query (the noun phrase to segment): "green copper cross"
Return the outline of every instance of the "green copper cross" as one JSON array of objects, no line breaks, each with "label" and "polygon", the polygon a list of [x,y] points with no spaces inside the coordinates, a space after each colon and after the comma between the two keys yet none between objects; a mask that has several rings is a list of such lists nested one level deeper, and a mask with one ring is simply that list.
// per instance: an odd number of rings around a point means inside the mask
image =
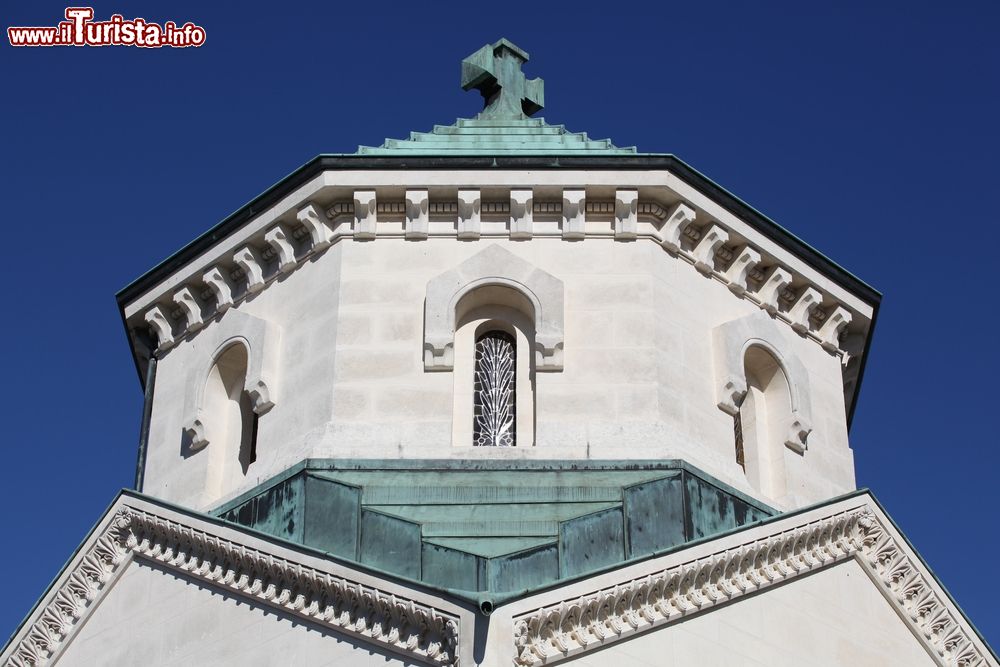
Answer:
[{"label": "green copper cross", "polygon": [[492,45],[487,45],[462,61],[462,90],[478,89],[484,97],[485,107],[478,117],[482,119],[522,119],[542,109],[544,103],[543,80],[539,78],[527,80],[520,67],[529,60],[528,54],[507,40],[502,39]]}]

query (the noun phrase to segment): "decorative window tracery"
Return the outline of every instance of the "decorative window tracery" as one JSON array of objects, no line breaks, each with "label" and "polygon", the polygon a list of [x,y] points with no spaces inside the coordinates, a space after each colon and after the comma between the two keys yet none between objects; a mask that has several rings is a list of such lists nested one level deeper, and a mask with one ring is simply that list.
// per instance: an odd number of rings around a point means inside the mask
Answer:
[{"label": "decorative window tracery", "polygon": [[473,445],[480,446],[512,447],[516,445],[515,421],[516,354],[515,338],[506,332],[493,330],[482,334],[477,340],[475,350],[474,401],[474,422]]}]

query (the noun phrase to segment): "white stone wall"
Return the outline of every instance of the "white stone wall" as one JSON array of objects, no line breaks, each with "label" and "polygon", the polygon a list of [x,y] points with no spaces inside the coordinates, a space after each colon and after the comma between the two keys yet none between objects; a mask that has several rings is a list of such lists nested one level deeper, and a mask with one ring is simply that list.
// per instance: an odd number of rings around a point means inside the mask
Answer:
[{"label": "white stone wall", "polygon": [[[790,492],[783,498],[765,498],[748,484],[734,457],[732,417],[719,409],[712,332],[720,324],[763,311],[648,240],[624,242],[608,237],[573,242],[541,237],[526,242],[492,239],[465,242],[446,237],[417,242],[396,238],[367,241],[341,240],[233,309],[275,324],[281,332],[273,408],[259,419],[258,459],[239,486],[215,495],[204,490],[207,453],[182,451],[185,404],[190,402],[192,367],[207,375],[215,345],[210,332],[216,321],[164,352],[158,366],[145,484],[148,493],[202,510],[249,488],[306,457],[425,458],[677,458],[686,460],[739,489],[785,508],[813,502],[854,488],[853,461],[848,444],[839,357],[779,322],[780,353],[799,359],[807,371],[813,426],[806,453],[785,452]],[[495,243],[562,281],[565,288],[565,345],[562,372],[536,373],[535,446],[510,450],[481,449],[453,442],[454,373],[425,371],[423,360],[423,312],[427,282]]]},{"label": "white stone wall", "polygon": [[[267,289],[257,293],[205,325],[202,330],[165,352],[158,366],[148,448],[144,490],[153,495],[198,509],[210,508],[222,498],[251,487],[312,454],[317,443],[321,442],[333,416],[338,331],[350,328],[350,321],[340,324],[337,312],[341,302],[341,253],[345,245],[336,245]],[[218,343],[211,330],[239,311],[277,326],[281,334],[273,363],[278,373],[272,381],[275,407],[259,419],[258,459],[238,486],[213,495],[206,487],[210,442],[204,450],[191,451],[184,447],[183,430],[192,415],[187,413],[209,372]],[[258,349],[251,349],[251,355],[264,353]]]},{"label": "white stone wall", "polygon": [[777,667],[803,665],[818,667],[883,667],[888,665],[935,666],[935,662],[856,562],[849,560],[841,564],[795,580],[790,583],[715,609],[710,612],[567,661],[573,667],[613,665],[617,667],[651,667],[663,665],[710,667]]}]

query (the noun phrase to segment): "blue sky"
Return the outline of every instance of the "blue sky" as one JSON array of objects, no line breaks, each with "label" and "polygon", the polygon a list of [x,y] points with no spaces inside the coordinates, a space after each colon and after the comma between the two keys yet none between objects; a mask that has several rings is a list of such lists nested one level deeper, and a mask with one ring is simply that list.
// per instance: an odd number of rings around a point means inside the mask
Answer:
[{"label": "blue sky", "polygon": [[[1000,646],[999,584],[992,572],[999,543],[996,482],[1000,459],[997,434],[998,319],[995,251],[1000,242],[996,201],[1000,136],[1000,4],[989,2],[925,3],[634,3],[619,1],[598,4],[563,2],[485,5],[474,3],[288,3],[256,8],[251,3],[123,2],[95,5],[96,15],[196,23],[206,28],[207,43],[199,49],[72,48],[18,49],[0,45],[2,227],[14,235],[0,264],[5,292],[0,363],[0,408],[4,417],[0,571],[8,573],[0,637],[13,630],[120,488],[132,484],[142,396],[114,300],[115,292],[317,153],[349,151],[477,113],[481,98],[458,88],[460,59],[503,35],[532,54],[526,73],[545,78],[546,120],[644,151],[674,153],[885,293],[852,434],[859,485],[870,487],[993,646]],[[2,25],[56,25],[65,4],[4,2]]]}]

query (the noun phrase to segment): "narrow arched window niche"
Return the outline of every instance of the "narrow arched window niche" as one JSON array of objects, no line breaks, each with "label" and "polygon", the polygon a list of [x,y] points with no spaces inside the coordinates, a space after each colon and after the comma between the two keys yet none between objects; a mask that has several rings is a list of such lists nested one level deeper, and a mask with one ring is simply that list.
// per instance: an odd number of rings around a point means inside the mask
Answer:
[{"label": "narrow arched window niche", "polygon": [[535,331],[532,304],[528,298],[515,289],[501,285],[483,285],[469,292],[456,305],[453,445],[463,447],[473,446],[492,447],[525,447],[534,445],[534,360],[531,351],[534,346]]},{"label": "narrow arched window niche", "polygon": [[744,357],[744,369],[747,390],[735,416],[736,460],[741,464],[751,485],[769,497],[779,499],[787,493],[786,456],[795,456],[785,443],[789,423],[792,419],[791,389],[785,372],[778,361],[770,352],[760,345],[751,345],[746,350]]},{"label": "narrow arched window niche", "polygon": [[249,357],[247,347],[240,342],[235,342],[218,353],[205,382],[202,415],[206,438],[209,444],[207,488],[218,494],[238,484],[248,473],[257,456],[257,446],[258,416],[254,411],[253,399],[245,388]]}]

